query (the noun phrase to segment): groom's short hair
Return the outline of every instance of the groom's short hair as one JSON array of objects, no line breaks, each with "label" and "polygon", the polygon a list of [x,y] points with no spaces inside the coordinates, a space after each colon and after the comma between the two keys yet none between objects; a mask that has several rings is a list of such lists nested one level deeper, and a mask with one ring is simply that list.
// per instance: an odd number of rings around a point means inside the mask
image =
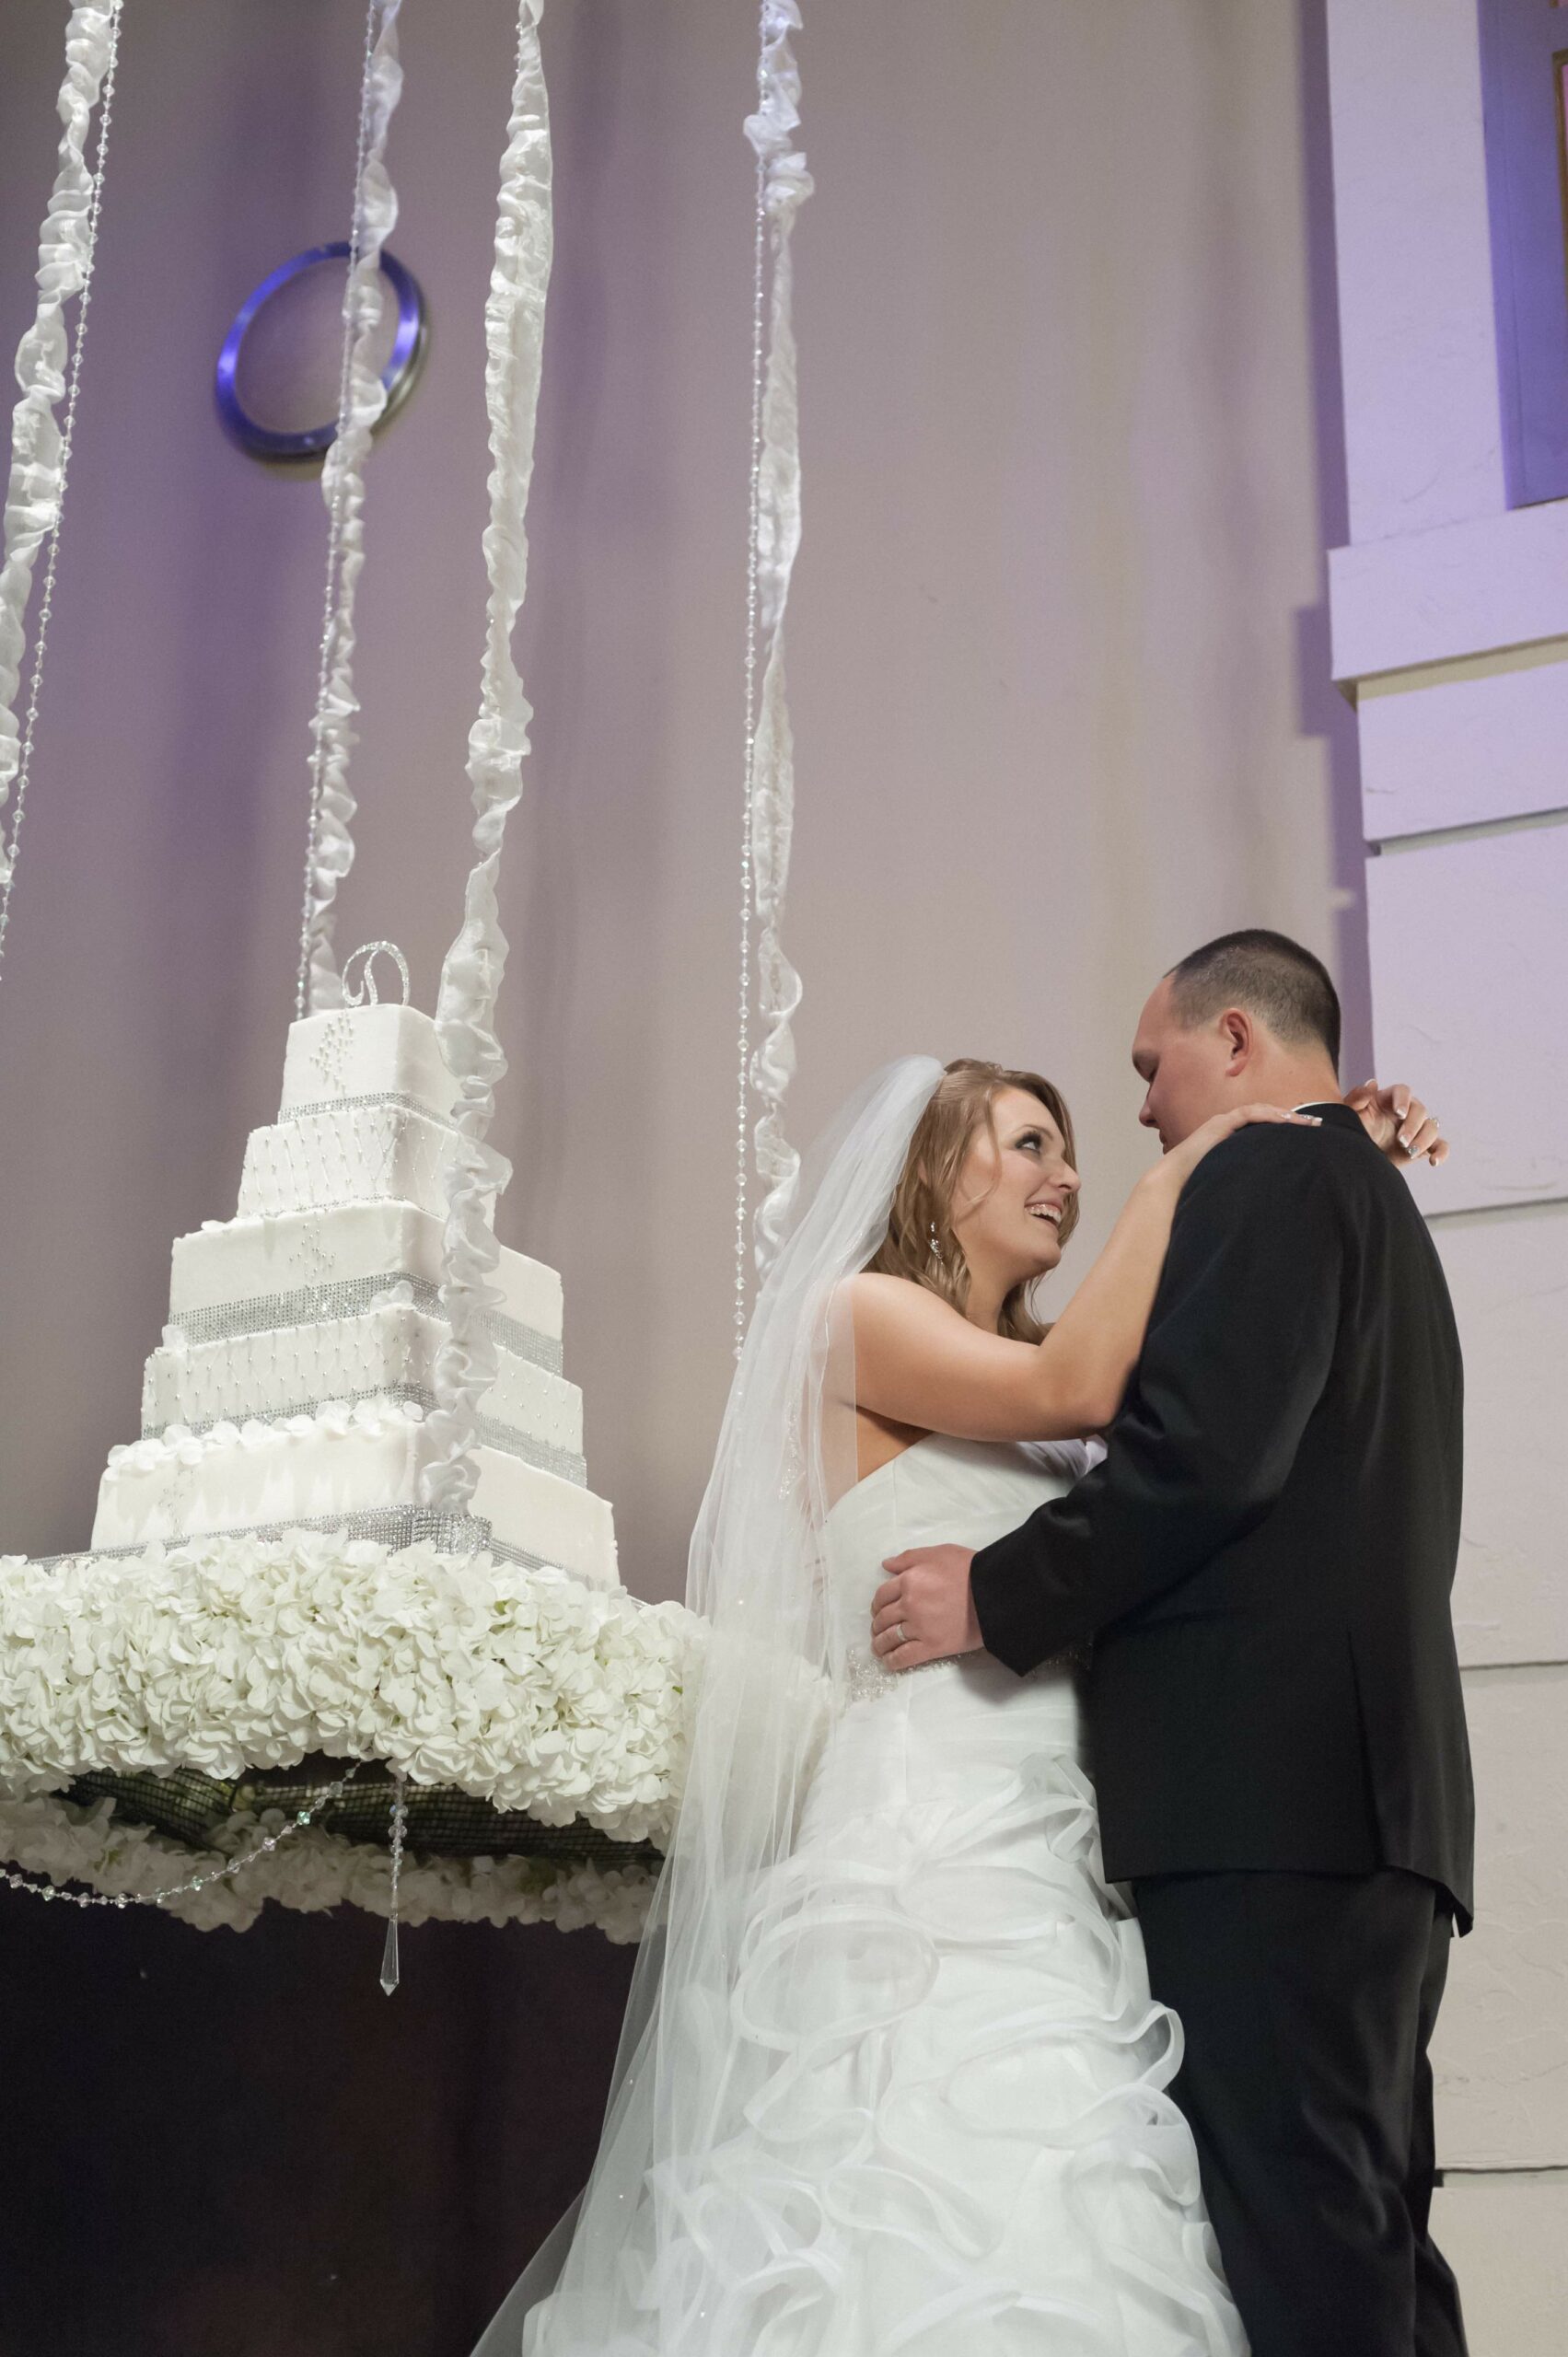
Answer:
[{"label": "groom's short hair", "polygon": [[1332,980],[1321,960],[1290,937],[1261,928],[1235,931],[1202,946],[1169,970],[1175,1008],[1184,1028],[1206,1021],[1230,1005],[1260,1016],[1278,1039],[1289,1046],[1321,1045],[1338,1070],[1341,1042],[1341,1005]]}]

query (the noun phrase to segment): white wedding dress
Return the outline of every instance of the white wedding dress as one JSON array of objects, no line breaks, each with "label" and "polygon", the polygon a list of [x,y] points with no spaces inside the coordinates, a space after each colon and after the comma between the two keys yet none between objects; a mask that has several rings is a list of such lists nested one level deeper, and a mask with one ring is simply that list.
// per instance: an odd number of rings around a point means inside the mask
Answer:
[{"label": "white wedding dress", "polygon": [[658,2252],[625,2255],[656,2305],[725,2320],[722,2340],[738,2357],[1206,2357],[1246,2350],[1203,2212],[1191,2134],[1167,2091],[1181,2049],[1175,2017],[1151,2001],[1138,1926],[1101,1877],[1094,1794],[1083,1769],[1074,1671],[1051,1664],[1021,1679],[983,1653],[892,1675],[868,1651],[870,1601],[887,1557],[918,1543],[983,1543],[1013,1528],[1084,1469],[1083,1446],[992,1446],[932,1435],[853,1486],[826,1517],[833,1606],[854,1697],[830,1734],[808,1791],[792,1852],[775,1870],[742,1955],[726,2034],[772,2057],[744,2125],[665,2206]]}]

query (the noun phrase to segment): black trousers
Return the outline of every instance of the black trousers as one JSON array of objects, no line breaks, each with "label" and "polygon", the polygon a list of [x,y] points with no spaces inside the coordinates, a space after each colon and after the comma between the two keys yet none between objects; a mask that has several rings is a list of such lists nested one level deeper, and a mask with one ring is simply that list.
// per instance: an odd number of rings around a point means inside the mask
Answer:
[{"label": "black trousers", "polygon": [[1452,1926],[1447,1897],[1424,1879],[1390,1869],[1357,1876],[1260,1871],[1144,1877],[1133,1883],[1155,1996],[1176,2010],[1185,2028],[1185,2061],[1172,2090],[1194,2130],[1206,2201],[1254,2357],[1466,2357],[1458,2285],[1428,2234],[1434,2157],[1429,2041],[1444,1988]]}]

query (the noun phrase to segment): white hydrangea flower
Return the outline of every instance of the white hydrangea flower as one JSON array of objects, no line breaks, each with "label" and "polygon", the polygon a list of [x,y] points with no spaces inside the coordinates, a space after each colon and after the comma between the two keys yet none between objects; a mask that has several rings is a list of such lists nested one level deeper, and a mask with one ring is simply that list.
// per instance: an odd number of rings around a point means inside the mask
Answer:
[{"label": "white hydrangea flower", "polygon": [[136,1558],[75,1557],[48,1569],[11,1557],[0,1567],[0,1792],[23,1796],[57,1791],[93,1767],[167,1771],[181,1762],[217,1777],[296,1763],[309,1752],[380,1761],[560,1826],[579,1817],[618,1839],[662,1840],[671,1826],[686,1767],[683,1689],[700,1663],[703,1625],[677,1604],[645,1605],[620,1591],[591,1588],[556,1569],[536,1572],[481,1556],[443,1556],[425,1544],[400,1550],[298,1529],[275,1539],[227,1536],[152,1547]]}]

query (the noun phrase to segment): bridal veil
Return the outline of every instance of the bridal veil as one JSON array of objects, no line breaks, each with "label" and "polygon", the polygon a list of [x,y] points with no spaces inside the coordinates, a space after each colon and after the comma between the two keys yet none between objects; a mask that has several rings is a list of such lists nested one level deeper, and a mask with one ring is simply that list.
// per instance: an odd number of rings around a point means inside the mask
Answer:
[{"label": "bridal veil", "polygon": [[796,2262],[778,2239],[776,2208],[754,2212],[724,2184],[721,2153],[764,2091],[770,2070],[770,1983],[791,1972],[787,1922],[760,1902],[789,1852],[815,1760],[838,1703],[845,1665],[837,1659],[822,1534],[830,1508],[855,1479],[854,1416],[830,1411],[854,1399],[852,1332],[840,1288],[878,1248],[909,1145],[943,1069],[931,1058],[903,1058],[882,1069],[846,1106],[808,1160],[797,1215],[756,1302],[691,1545],[686,1602],[710,1624],[704,1667],[689,1704],[689,1760],[681,1806],[636,1962],[598,2155],[587,2186],[520,2278],[474,2353],[481,2357],[667,2357],[739,2346],[722,2314],[729,2283],[754,2335],[761,2296],[782,2325],[795,2297],[819,2297],[821,2284],[791,2282]]}]

